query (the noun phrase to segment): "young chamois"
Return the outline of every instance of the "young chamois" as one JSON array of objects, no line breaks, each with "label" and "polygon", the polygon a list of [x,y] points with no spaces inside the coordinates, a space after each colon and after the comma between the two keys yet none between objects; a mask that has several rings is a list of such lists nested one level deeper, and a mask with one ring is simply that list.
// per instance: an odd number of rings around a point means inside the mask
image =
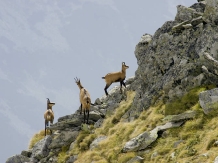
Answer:
[{"label": "young chamois", "polygon": [[[89,121],[89,113],[91,102],[90,94],[89,93],[81,84],[80,79],[79,80],[76,76],[76,80],[74,77],[76,83],[78,86],[80,90],[80,100],[81,106],[80,106],[81,108],[80,113],[81,115],[83,110],[84,113],[84,123],[88,123],[87,124],[89,123],[88,119]],[[87,113],[87,117],[86,115]]]},{"label": "young chamois", "polygon": [[[47,109],[44,114],[45,124],[45,137],[46,135],[46,129],[49,124],[50,121],[50,124],[53,124],[54,117],[54,113],[52,109],[52,106],[56,104],[55,103],[51,103],[48,97],[47,100]],[[52,133],[51,129],[50,132],[51,133]]]},{"label": "young chamois", "polygon": [[125,88],[126,86],[124,82],[124,81],[126,77],[126,69],[130,68],[128,67],[130,66],[125,65],[125,62],[122,62],[122,70],[118,72],[109,73],[106,75],[104,75],[106,76],[101,78],[104,79],[105,79],[106,85],[104,89],[107,96],[108,96],[108,94],[107,90],[112,83],[116,82],[120,82],[120,90],[122,94],[122,86],[123,84]]}]

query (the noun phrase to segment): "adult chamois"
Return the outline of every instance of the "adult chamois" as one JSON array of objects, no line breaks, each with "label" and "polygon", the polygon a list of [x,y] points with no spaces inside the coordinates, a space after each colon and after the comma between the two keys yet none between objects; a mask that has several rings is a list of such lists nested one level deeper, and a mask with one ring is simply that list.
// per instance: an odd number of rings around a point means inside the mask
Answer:
[{"label": "adult chamois", "polygon": [[[54,117],[54,113],[52,109],[52,106],[56,104],[55,103],[51,103],[48,97],[47,100],[47,109],[44,114],[45,124],[45,137],[46,135],[46,131],[47,127],[49,124],[50,121],[50,124],[53,124]],[[51,133],[52,133],[51,129],[50,132]]]},{"label": "adult chamois", "polygon": [[128,67],[130,66],[125,65],[125,62],[122,62],[122,67],[121,71],[117,72],[108,73],[108,74],[101,78],[104,79],[105,79],[106,85],[104,89],[107,96],[108,96],[108,94],[107,90],[112,83],[116,82],[120,82],[120,90],[122,94],[122,86],[123,84],[125,88],[126,86],[124,82],[124,81],[126,77],[126,69],[130,68]]},{"label": "adult chamois", "polygon": [[[81,105],[80,113],[81,115],[83,110],[84,113],[84,123],[87,123],[88,125],[89,121],[89,113],[91,102],[90,94],[89,93],[81,84],[80,79],[79,80],[76,76],[76,78],[74,78],[76,83],[78,86],[80,90],[80,92],[79,96]],[[87,117],[86,115],[87,113]]]}]

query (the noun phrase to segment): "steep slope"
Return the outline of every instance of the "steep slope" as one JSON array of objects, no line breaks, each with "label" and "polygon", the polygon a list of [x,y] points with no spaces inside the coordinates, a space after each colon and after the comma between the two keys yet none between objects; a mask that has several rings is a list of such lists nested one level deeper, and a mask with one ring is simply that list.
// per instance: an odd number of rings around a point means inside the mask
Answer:
[{"label": "steep slope", "polygon": [[[135,50],[138,66],[135,77],[128,79],[126,83],[127,87],[122,95],[117,86],[109,92],[110,96],[96,99],[94,108],[92,107],[90,115],[90,125],[84,125],[82,122],[82,116],[77,113],[59,118],[57,122],[49,128],[55,131],[53,135],[39,138],[33,143],[28,151],[23,151],[21,155],[14,156],[8,159],[7,163],[30,161],[43,163],[66,162],[87,163],[126,162],[130,163],[141,162],[216,162],[218,154],[218,132],[215,130],[218,124],[217,111],[218,92],[215,88],[218,81],[217,63],[218,55],[217,36],[218,28],[218,2],[214,0],[201,1],[189,7],[177,6],[178,11],[174,21],[167,22],[152,36],[148,34],[143,35]],[[199,104],[199,94],[201,102]],[[25,161],[17,161],[21,159]]]},{"label": "steep slope", "polygon": [[216,70],[204,56],[205,52],[207,52],[216,59],[218,58],[217,49],[217,26],[215,22],[210,19],[216,19],[217,2],[212,0],[207,0],[194,4],[188,8],[181,5],[177,6],[177,14],[174,21],[168,21],[160,28],[155,32],[154,36],[147,34],[143,35],[141,40],[136,47],[135,54],[137,59],[138,67],[136,74],[136,89],[137,93],[133,103],[132,107],[126,115],[130,120],[137,118],[142,110],[151,107],[149,106],[161,100],[168,102],[183,95],[192,88],[205,84],[217,83],[217,77],[214,77],[211,81],[211,75],[209,79],[207,74],[203,71],[202,66],[206,66],[209,72],[217,74]]}]

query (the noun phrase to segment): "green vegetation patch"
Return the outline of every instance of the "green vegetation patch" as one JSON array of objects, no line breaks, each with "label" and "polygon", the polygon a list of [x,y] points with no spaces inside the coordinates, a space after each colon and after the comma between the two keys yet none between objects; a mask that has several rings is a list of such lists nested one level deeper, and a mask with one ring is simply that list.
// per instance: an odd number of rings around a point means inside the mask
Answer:
[{"label": "green vegetation patch", "polygon": [[193,89],[192,89],[182,97],[180,98],[175,99],[174,101],[166,104],[165,109],[165,115],[174,115],[182,113],[188,110],[192,107],[198,103],[199,99],[199,94],[200,92],[214,88],[216,87],[214,85],[210,85],[208,86],[200,86]]}]

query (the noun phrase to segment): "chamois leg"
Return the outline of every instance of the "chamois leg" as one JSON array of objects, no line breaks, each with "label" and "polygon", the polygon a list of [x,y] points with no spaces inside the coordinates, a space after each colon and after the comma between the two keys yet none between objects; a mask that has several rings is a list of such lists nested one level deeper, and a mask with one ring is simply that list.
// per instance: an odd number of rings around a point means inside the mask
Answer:
[{"label": "chamois leg", "polygon": [[89,124],[89,110],[87,110],[87,124]]},{"label": "chamois leg", "polygon": [[47,122],[45,119],[45,135],[46,137],[46,132]]},{"label": "chamois leg", "polygon": [[[53,121],[50,122],[50,127],[52,123],[53,125]],[[50,128],[50,132],[52,135],[52,130]]]},{"label": "chamois leg", "polygon": [[111,84],[106,84],[105,88],[104,89],[107,96],[108,96],[108,94],[107,90]]},{"label": "chamois leg", "polygon": [[122,93],[122,86],[123,82],[121,80],[120,82],[120,93]]},{"label": "chamois leg", "polygon": [[126,89],[126,86],[123,80],[122,83]]},{"label": "chamois leg", "polygon": [[84,111],[84,123],[86,123],[86,117],[85,108]]},{"label": "chamois leg", "polygon": [[82,114],[82,103],[80,106],[80,114]]}]

